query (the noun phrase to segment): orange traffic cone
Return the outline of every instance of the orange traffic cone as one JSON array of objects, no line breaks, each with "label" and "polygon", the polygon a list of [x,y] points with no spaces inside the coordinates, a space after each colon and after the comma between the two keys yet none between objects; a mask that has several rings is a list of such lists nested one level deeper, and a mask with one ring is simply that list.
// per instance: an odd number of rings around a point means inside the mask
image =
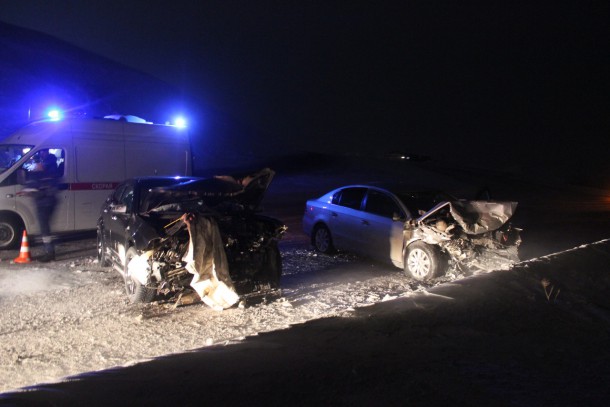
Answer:
[{"label": "orange traffic cone", "polygon": [[28,263],[31,261],[30,254],[29,245],[26,231],[24,230],[23,232],[22,243],[19,256],[13,260],[16,263]]}]

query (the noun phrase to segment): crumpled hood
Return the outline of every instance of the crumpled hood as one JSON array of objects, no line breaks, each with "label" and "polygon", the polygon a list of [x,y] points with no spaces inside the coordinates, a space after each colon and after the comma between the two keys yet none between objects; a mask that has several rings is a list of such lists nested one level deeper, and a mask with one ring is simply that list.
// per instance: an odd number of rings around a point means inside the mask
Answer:
[{"label": "crumpled hood", "polygon": [[461,200],[457,201],[445,202],[439,204],[418,219],[419,222],[434,214],[449,204],[450,214],[461,227],[465,233],[474,235],[481,234],[498,229],[507,222],[513,215],[517,206],[517,202],[513,202],[505,201],[501,202],[487,201],[472,201]]},{"label": "crumpled hood", "polygon": [[148,212],[168,210],[175,210],[188,211],[198,206],[197,202],[202,201],[207,208],[214,208],[223,203],[230,201],[252,211],[257,209],[275,173],[272,169],[266,168],[255,173],[243,175],[224,175],[192,180],[174,185],[155,188],[148,192],[142,203],[142,212]]}]

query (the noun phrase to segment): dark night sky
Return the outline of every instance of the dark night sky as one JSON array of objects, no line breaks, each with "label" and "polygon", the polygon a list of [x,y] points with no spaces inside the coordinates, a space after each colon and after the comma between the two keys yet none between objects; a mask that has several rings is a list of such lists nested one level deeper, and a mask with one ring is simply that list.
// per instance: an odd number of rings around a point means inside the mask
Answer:
[{"label": "dark night sky", "polygon": [[[383,1],[379,2],[293,1],[34,1],[20,2],[0,0],[1,21],[44,32],[158,77],[213,108],[246,123],[262,135],[266,147],[277,151],[288,150],[381,152],[392,150],[410,150],[441,158],[456,157],[468,163],[502,167],[514,162],[562,167],[561,163],[590,163],[595,170],[605,167],[608,146],[609,67],[608,4],[601,1],[527,2]],[[198,114],[198,124],[204,129],[207,109],[203,106]]]}]

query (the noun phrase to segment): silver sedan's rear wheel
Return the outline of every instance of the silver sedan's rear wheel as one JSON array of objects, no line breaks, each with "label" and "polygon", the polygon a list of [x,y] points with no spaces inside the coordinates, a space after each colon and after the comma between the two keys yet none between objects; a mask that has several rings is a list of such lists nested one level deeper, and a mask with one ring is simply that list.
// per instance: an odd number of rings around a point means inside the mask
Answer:
[{"label": "silver sedan's rear wheel", "polygon": [[412,242],[407,248],[404,263],[404,271],[414,279],[420,281],[428,281],[445,273],[447,265],[445,260],[436,246],[430,245],[420,241]]},{"label": "silver sedan's rear wheel", "polygon": [[316,250],[323,253],[327,254],[331,254],[335,251],[330,230],[324,225],[317,225],[314,229],[312,237],[312,243]]}]

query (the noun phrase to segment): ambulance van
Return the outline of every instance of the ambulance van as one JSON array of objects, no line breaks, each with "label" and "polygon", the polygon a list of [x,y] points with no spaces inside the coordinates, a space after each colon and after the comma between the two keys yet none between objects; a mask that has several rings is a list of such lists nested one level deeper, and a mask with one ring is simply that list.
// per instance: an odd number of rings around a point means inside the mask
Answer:
[{"label": "ambulance van", "polygon": [[183,176],[192,174],[192,160],[190,143],[186,128],[169,125],[152,124],[134,116],[108,116],[99,119],[87,118],[71,118],[33,122],[0,141],[0,250],[18,247],[24,229],[30,235],[40,234],[34,199],[26,193],[28,181],[41,156],[41,151],[46,150],[55,157],[57,165],[58,183],[57,205],[51,223],[51,229],[54,234],[91,230],[95,229],[102,204],[119,182],[131,177],[154,175]]}]

